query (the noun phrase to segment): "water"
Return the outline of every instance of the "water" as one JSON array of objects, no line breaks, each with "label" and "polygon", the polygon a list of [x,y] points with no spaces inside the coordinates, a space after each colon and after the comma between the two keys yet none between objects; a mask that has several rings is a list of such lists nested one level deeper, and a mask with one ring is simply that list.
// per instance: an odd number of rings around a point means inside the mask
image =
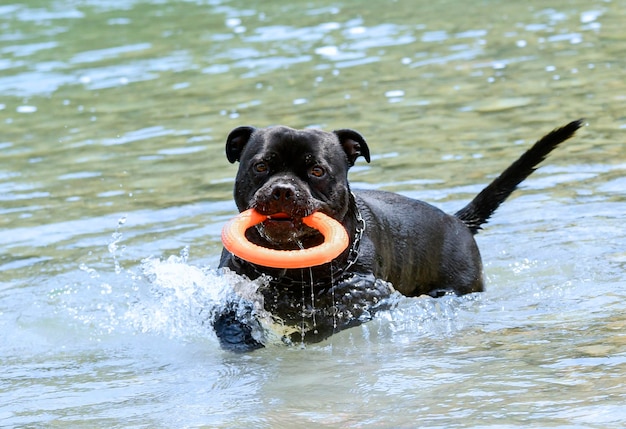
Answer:
[{"label": "water", "polygon": [[[626,257],[623,215],[626,210],[624,139],[626,105],[624,7],[618,1],[520,2],[462,2],[356,1],[295,3],[226,1],[35,1],[0,5],[0,395],[0,426],[9,427],[575,427],[622,428],[626,422]],[[253,301],[256,284],[217,271],[220,226],[236,212],[230,196],[235,169],[223,156],[225,137],[234,126],[278,124],[358,129],[368,140],[373,156],[372,164],[359,163],[351,171],[352,186],[397,191],[455,212],[541,134],[580,116],[590,125],[555,153],[496,214],[478,238],[485,265],[487,292],[463,297],[403,299],[371,322],[314,345],[285,346],[277,342],[246,356],[223,352],[207,324],[212,309],[244,295]]]}]

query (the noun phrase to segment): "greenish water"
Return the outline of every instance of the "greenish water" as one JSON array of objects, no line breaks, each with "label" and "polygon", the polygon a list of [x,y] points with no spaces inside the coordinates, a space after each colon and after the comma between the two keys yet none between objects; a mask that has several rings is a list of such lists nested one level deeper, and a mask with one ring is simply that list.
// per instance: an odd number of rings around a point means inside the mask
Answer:
[{"label": "greenish water", "polygon": [[[624,59],[626,7],[619,1],[494,2],[350,1],[159,1],[35,1],[0,4],[0,425],[4,427],[573,427],[622,428],[626,422],[626,234],[622,223],[626,207],[626,63]],[[487,292],[476,296],[439,299],[404,299],[397,308],[367,324],[305,348],[274,345],[246,356],[221,352],[205,316],[241,279],[216,273],[221,227],[236,211],[231,196],[235,168],[223,155],[226,134],[235,126],[283,124],[295,127],[354,128],[367,138],[373,157],[372,164],[359,163],[351,171],[352,186],[391,190],[422,199],[453,213],[535,140],[553,128],[583,116],[589,125],[563,147],[500,209],[478,238],[485,265]]]}]

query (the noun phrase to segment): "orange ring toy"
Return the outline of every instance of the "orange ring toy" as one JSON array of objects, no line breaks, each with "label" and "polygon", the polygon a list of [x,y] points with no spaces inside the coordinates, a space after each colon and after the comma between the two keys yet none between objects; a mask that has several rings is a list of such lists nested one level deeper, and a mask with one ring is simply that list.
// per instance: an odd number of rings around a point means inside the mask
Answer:
[{"label": "orange ring toy", "polygon": [[224,226],[221,237],[224,247],[233,254],[249,262],[259,265],[275,268],[285,268],[289,269],[310,267],[328,263],[338,256],[348,247],[349,241],[347,232],[341,223],[330,217],[320,212],[315,212],[301,219],[305,224],[319,231],[324,237],[324,242],[317,246],[300,250],[278,250],[266,248],[249,242],[245,236],[245,230],[264,221],[268,217],[252,209],[248,209],[235,217]]}]

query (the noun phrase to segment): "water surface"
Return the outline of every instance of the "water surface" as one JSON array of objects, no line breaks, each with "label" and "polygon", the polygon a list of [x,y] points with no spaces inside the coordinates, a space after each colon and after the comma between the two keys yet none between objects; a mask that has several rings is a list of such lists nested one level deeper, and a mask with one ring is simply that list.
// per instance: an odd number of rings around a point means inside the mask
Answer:
[{"label": "water surface", "polygon": [[[626,118],[625,8],[618,1],[519,2],[399,1],[311,1],[306,3],[223,1],[61,1],[0,4],[0,365],[0,420],[5,427],[529,427],[623,427],[626,422],[626,257],[623,215],[626,211],[624,137]],[[273,345],[249,355],[222,352],[207,322],[207,312],[232,294],[234,286],[255,287],[241,278],[217,272],[221,227],[236,211],[231,195],[236,166],[228,164],[223,151],[226,134],[235,126],[283,124],[295,127],[354,128],[367,138],[373,157],[371,165],[361,161],[350,171],[353,187],[388,189],[427,201],[450,212],[456,211],[543,133],[582,116],[589,125],[559,150],[501,208],[477,238],[485,261],[486,293],[462,297],[404,299],[371,322],[307,347]]]}]

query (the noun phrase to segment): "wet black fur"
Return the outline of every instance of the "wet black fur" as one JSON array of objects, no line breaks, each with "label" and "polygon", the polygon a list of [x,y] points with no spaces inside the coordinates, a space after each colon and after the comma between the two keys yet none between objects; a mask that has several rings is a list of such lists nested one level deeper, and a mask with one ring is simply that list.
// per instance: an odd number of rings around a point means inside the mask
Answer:
[{"label": "wet black fur", "polygon": [[[219,265],[254,279],[265,273],[273,279],[258,291],[264,296],[264,309],[286,324],[300,327],[284,341],[319,341],[338,331],[368,321],[378,309],[385,308],[385,299],[395,290],[407,296],[430,295],[435,297],[450,293],[460,295],[483,290],[482,264],[478,248],[473,237],[501,204],[553,149],[573,135],[584,123],[579,119],[553,131],[537,142],[455,215],[449,215],[429,204],[389,192],[366,190],[351,191],[347,179],[347,171],[361,155],[369,162],[369,149],[363,137],[355,131],[343,129],[330,133],[318,130],[296,130],[281,126],[262,129],[239,127],[231,132],[226,143],[226,154],[230,162],[240,162],[234,189],[235,201],[240,211],[253,207],[266,215],[284,211],[292,217],[292,225],[278,222],[247,230],[248,239],[256,244],[277,249],[296,249],[299,243],[309,248],[322,241],[316,231],[302,225],[300,218],[319,210],[345,225],[352,243],[359,235],[360,215],[364,219],[365,229],[358,245],[358,259],[352,262],[348,249],[331,263],[300,270],[287,270],[257,266],[224,251]],[[263,346],[251,336],[250,324],[230,310],[215,316],[214,327],[223,347],[236,352]],[[318,178],[312,168],[321,168],[325,174]]]}]

